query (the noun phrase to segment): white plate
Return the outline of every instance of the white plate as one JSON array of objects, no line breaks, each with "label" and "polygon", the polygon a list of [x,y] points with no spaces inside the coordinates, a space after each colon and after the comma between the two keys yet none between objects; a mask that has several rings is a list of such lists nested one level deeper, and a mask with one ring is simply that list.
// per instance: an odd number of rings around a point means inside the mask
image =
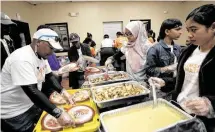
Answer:
[{"label": "white plate", "polygon": [[92,120],[94,115],[94,111],[91,107],[83,105],[79,105],[81,106],[75,106],[69,109],[69,111],[68,109],[69,116],[70,114],[75,121],[75,123],[76,125],[83,124]]},{"label": "white plate", "polygon": [[86,71],[94,73],[95,72],[100,72],[100,69],[99,69],[95,67],[86,67],[85,69]]},{"label": "white plate", "polygon": [[49,100],[53,103],[57,105],[62,105],[67,103],[67,102],[60,94],[55,91],[56,92],[53,92],[50,96]]},{"label": "white plate", "polygon": [[75,63],[71,63],[69,64],[68,64],[62,67],[58,70],[58,73],[61,74],[67,73],[71,71],[73,70],[71,69],[77,68],[77,64]]},{"label": "white plate", "polygon": [[[62,130],[62,126],[57,122],[57,119],[49,114],[46,114],[43,118],[41,124],[42,122],[42,128],[43,130],[58,131]],[[56,124],[56,127],[51,127],[47,125],[47,124],[49,120],[50,124]],[[51,119],[51,123],[50,121]]]},{"label": "white plate", "polygon": [[76,92],[72,95],[75,102],[81,102],[86,100],[89,99],[90,95],[90,93],[86,90],[81,90]]}]

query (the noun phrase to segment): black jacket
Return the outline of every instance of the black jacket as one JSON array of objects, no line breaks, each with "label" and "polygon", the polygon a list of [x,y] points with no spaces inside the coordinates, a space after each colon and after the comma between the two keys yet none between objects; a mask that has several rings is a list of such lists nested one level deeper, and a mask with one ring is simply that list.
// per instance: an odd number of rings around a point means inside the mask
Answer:
[{"label": "black jacket", "polygon": [[[0,45],[1,53],[1,69],[2,69],[5,62],[8,56],[8,55],[4,46],[3,45],[2,41],[1,43],[1,47]],[[11,53],[15,50],[13,41],[10,41],[6,39],[2,39],[1,37],[1,40],[5,40],[7,44],[10,54]]]},{"label": "black jacket", "polygon": [[[69,49],[68,53],[68,57],[70,61],[70,62],[74,62],[75,61],[76,62],[78,60],[79,56],[78,52],[76,47],[73,46]],[[92,56],[91,54],[90,47],[86,44],[80,44],[82,53],[83,55]]]},{"label": "black jacket", "polygon": [[8,55],[1,41],[1,47],[0,45],[1,51],[1,69],[2,69],[7,57],[8,57]]},{"label": "black jacket", "polygon": [[[215,71],[215,47],[211,49],[211,50],[206,57],[201,65],[199,73],[199,93],[200,97],[204,96],[208,98],[211,102],[214,110],[215,110]],[[183,84],[185,75],[184,68],[183,68],[185,63],[190,56],[197,47],[198,46],[192,45],[190,45],[184,50],[179,59],[177,71],[178,75],[177,74],[176,82],[175,91],[173,95],[173,99],[176,100],[178,95],[180,94]],[[215,128],[215,118],[209,119],[205,117],[200,117],[198,118],[202,119],[206,126],[208,130],[213,127],[213,130],[209,130],[214,132]]]},{"label": "black jacket", "polygon": [[[84,76],[84,72],[74,71],[75,72],[70,72],[69,75],[69,86],[73,88],[74,89],[80,88],[81,86],[84,82],[85,81]],[[68,52],[68,57],[71,63],[72,62],[76,62],[78,60],[79,56],[78,52],[76,47],[73,46],[73,48],[72,46]],[[89,46],[85,44],[81,44],[80,47],[81,45],[81,50],[83,55],[92,56],[91,53]]]}]

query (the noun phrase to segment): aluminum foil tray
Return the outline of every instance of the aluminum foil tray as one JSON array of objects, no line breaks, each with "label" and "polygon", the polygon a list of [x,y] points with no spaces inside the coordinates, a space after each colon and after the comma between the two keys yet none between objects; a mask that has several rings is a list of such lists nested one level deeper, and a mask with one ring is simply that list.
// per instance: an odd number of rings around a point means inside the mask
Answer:
[{"label": "aluminum foil tray", "polygon": [[[142,98],[141,97],[149,94],[150,92],[149,88],[148,90],[148,85],[145,85],[145,87],[142,83],[142,85],[139,83],[135,81],[129,81],[125,82],[122,82],[111,84],[100,86],[91,87],[92,96],[94,101],[97,105],[100,108],[104,108],[117,105],[122,104],[126,103],[124,102],[133,101],[131,100],[138,97]],[[116,98],[109,99],[101,101],[97,100],[95,96],[96,96],[96,91],[101,90],[110,89],[110,88],[114,89],[114,87],[116,87],[120,85],[124,85],[127,84],[132,84],[132,85],[141,89],[141,92],[139,94],[135,95],[128,96]]]},{"label": "aluminum foil tray", "polygon": [[[120,74],[126,76],[123,78],[111,80],[107,79],[109,80],[105,80],[103,79],[105,74],[107,73],[101,73],[90,75],[88,76],[89,84],[93,86],[95,86],[107,84],[118,82],[127,81],[132,80],[129,74],[123,71],[109,71],[108,74],[110,76],[114,75],[118,75]],[[96,79],[100,81],[95,81]]]},{"label": "aluminum foil tray", "polygon": [[[119,131],[128,132],[131,130],[140,132],[144,131],[151,132],[159,132],[164,130],[179,123],[182,123],[195,118],[181,110],[169,102],[163,99],[159,98],[158,101],[158,107],[153,107],[153,101],[149,101],[147,102],[141,103],[126,107],[113,110],[105,112],[101,114],[100,115],[100,120],[105,131],[106,132],[115,132]],[[169,120],[165,120],[169,118],[166,117],[169,116],[171,120],[171,124]],[[165,108],[167,108],[167,112],[164,112]],[[154,113],[148,113],[152,111],[155,110]],[[117,121],[118,119],[120,123],[115,122],[113,121]],[[113,126],[115,127],[111,127],[111,124],[115,125]],[[159,109],[159,106],[161,106],[162,109]],[[155,113],[160,112],[160,115]],[[141,111],[145,113],[139,113],[137,112],[142,112]],[[143,109],[147,110],[149,111],[143,111],[145,110]],[[139,114],[140,116],[136,115]],[[126,122],[127,124],[124,123]],[[168,124],[163,124],[166,123]]]}]

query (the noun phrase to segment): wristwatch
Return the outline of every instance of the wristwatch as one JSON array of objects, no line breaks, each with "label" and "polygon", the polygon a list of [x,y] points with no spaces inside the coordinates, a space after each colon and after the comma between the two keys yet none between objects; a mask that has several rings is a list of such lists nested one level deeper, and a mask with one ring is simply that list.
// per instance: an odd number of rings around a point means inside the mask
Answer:
[{"label": "wristwatch", "polygon": [[62,109],[56,107],[52,112],[52,113],[51,116],[52,114],[55,118],[59,118],[63,111]]}]

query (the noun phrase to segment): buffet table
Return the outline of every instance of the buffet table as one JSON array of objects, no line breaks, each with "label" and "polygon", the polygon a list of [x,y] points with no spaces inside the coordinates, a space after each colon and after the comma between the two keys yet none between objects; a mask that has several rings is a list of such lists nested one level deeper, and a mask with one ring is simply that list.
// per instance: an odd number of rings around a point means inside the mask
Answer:
[{"label": "buffet table", "polygon": [[[88,106],[94,110],[94,114],[91,120],[81,125],[74,127],[64,128],[59,131],[68,132],[70,131],[75,132],[89,132],[98,131],[102,132],[106,130],[106,131],[111,132],[125,132],[132,130],[137,131],[147,131],[162,130],[173,127],[178,124],[186,122],[195,119],[185,112],[176,107],[167,101],[163,99],[159,99],[157,108],[153,108],[153,102],[149,100],[150,88],[145,83],[141,83],[130,80],[132,79],[124,72],[111,72],[108,74],[114,74],[111,80],[111,75],[108,81],[101,78],[105,77],[103,72],[98,72],[93,74],[87,74],[86,81],[80,89],[76,90],[67,90],[72,94],[78,91],[84,90],[88,90],[90,94],[90,98],[82,102],[75,103],[78,106],[83,105]],[[43,119],[47,112],[43,112],[33,132],[47,132],[51,130],[44,130],[43,125]],[[73,106],[67,104],[58,106],[59,107],[65,110],[67,110]],[[112,79],[116,76],[116,80]],[[150,125],[150,123],[155,123],[155,124]],[[144,128],[140,129],[142,125]],[[119,73],[121,75],[115,75]],[[158,123],[156,126],[156,121]]]}]

